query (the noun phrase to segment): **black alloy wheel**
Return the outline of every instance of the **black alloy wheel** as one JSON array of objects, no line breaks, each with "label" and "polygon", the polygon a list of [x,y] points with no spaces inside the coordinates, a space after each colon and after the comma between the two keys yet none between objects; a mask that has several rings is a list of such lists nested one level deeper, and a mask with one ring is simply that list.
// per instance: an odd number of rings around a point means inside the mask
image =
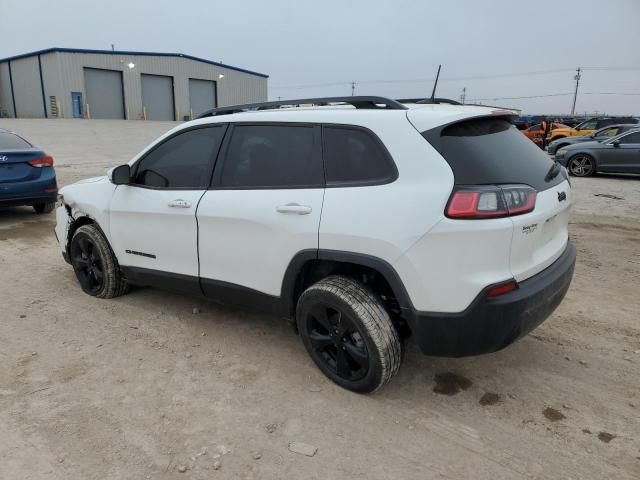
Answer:
[{"label": "black alloy wheel", "polygon": [[298,299],[296,311],[296,319],[299,333],[306,350],[319,369],[330,379],[341,387],[359,393],[370,393],[387,384],[398,372],[403,357],[403,345],[395,326],[380,296],[368,286],[354,279],[338,275],[330,275],[307,288]]},{"label": "black alloy wheel", "polygon": [[320,303],[310,310],[305,321],[309,340],[313,349],[314,359],[323,363],[327,369],[339,377],[349,381],[358,381],[365,377],[369,370],[370,360],[367,348],[362,336],[352,319],[335,305]]},{"label": "black alloy wheel", "polygon": [[73,240],[70,250],[70,260],[82,289],[86,292],[94,295],[101,291],[104,286],[104,272],[103,261],[98,248],[92,239],[87,235],[83,233],[79,233]]}]

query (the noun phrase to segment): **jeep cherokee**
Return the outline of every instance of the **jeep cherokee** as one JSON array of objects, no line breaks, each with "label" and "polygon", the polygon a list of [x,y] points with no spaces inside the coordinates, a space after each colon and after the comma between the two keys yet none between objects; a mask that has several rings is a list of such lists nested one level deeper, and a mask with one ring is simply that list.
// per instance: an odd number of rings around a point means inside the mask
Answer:
[{"label": "jeep cherokee", "polygon": [[60,190],[56,231],[63,257],[72,265],[83,292],[103,299],[125,294],[131,285],[156,286],[244,308],[255,308],[294,320],[306,350],[323,373],[340,386],[358,392],[372,392],[388,382],[399,369],[406,339],[414,340],[425,354],[458,357],[498,351],[532,330],[549,316],[564,297],[573,276],[575,249],[567,238],[571,190],[566,172],[512,126],[513,112],[483,107],[421,102],[404,103],[380,97],[351,97],[295,100],[218,108],[167,132],[127,163],[109,171],[107,176],[81,181]]}]

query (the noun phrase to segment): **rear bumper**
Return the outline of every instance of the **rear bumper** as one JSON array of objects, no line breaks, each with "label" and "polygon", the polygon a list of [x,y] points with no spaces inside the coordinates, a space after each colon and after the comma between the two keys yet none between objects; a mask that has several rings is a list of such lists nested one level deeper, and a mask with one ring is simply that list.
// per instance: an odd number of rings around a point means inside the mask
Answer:
[{"label": "rear bumper", "polygon": [[451,357],[461,357],[493,352],[504,348],[533,330],[549,316],[562,301],[570,285],[574,270],[576,255],[575,247],[569,242],[561,257],[545,270],[527,280],[520,282],[517,290],[499,297],[488,298],[484,290],[464,312],[452,314],[448,313],[414,312],[410,321],[412,335],[424,354]]},{"label": "rear bumper", "polygon": [[38,177],[30,180],[0,183],[0,206],[11,206],[32,205],[40,203],[44,203],[55,202],[57,198],[57,184],[55,172],[53,168],[48,167],[36,170],[41,170]]},{"label": "rear bumper", "polygon": [[53,192],[35,192],[30,194],[17,197],[10,197],[0,196],[0,207],[32,205],[42,203],[55,203],[57,199],[57,191]]}]

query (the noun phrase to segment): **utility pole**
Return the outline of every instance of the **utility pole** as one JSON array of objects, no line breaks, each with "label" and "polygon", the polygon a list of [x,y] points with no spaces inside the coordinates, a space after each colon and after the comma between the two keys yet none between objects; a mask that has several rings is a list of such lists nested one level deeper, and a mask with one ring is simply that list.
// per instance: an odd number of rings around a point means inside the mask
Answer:
[{"label": "utility pole", "polygon": [[581,69],[579,66],[576,71],[577,72],[575,76],[574,77],[575,82],[576,80],[573,102],[571,112],[571,116],[574,116],[576,103],[577,99],[578,90],[579,86],[579,82],[581,77]]},{"label": "utility pole", "polygon": [[355,82],[352,82],[351,85],[351,96],[354,96],[355,88]]},{"label": "utility pole", "polygon": [[465,104],[466,96],[466,87],[463,87],[462,92],[460,96],[460,101],[463,105]]}]

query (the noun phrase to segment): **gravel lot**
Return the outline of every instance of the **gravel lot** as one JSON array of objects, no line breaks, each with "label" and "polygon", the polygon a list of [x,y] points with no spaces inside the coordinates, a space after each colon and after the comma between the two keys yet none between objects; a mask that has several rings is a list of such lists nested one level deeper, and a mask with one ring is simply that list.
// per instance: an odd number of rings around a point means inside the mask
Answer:
[{"label": "gravel lot", "polygon": [[[640,473],[640,178],[610,176],[574,180],[577,196],[570,233],[579,251],[573,286],[555,314],[532,334],[501,352],[476,358],[452,359],[424,357],[411,347],[399,376],[385,390],[370,396],[355,395],[328,383],[312,363],[296,335],[277,318],[234,310],[153,289],[138,289],[116,300],[97,300],[82,293],[69,266],[61,259],[52,231],[54,216],[35,216],[30,208],[0,209],[0,479],[14,479],[322,478],[573,479],[639,479]],[[0,127],[14,129],[55,156],[60,185],[103,173],[106,168],[123,162],[174,124],[151,122],[3,119]]]}]

